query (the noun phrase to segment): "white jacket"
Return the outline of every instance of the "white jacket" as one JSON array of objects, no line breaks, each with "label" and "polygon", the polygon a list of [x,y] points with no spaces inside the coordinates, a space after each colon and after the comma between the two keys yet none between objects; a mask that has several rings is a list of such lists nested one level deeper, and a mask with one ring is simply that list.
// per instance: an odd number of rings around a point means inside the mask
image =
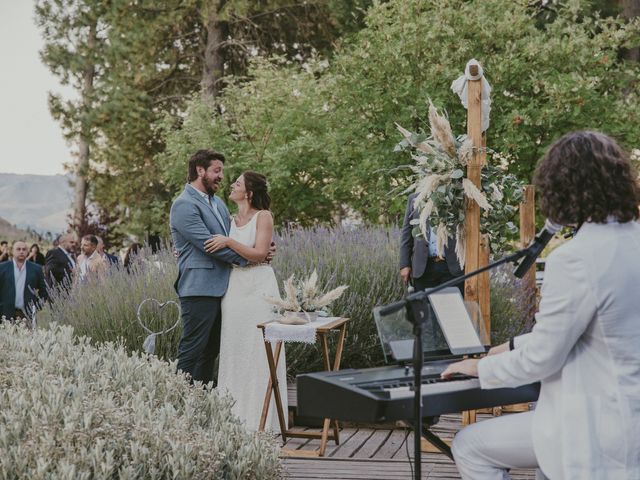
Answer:
[{"label": "white jacket", "polygon": [[542,385],[533,423],[533,442],[538,463],[546,476],[553,480],[592,480],[640,479],[640,224],[636,222],[620,223],[613,222],[606,224],[585,223],[573,239],[553,252],[547,259],[539,313],[536,317],[536,324],[531,333],[518,337],[513,351],[485,358],[479,362],[479,376],[482,388],[514,387],[540,380]]}]

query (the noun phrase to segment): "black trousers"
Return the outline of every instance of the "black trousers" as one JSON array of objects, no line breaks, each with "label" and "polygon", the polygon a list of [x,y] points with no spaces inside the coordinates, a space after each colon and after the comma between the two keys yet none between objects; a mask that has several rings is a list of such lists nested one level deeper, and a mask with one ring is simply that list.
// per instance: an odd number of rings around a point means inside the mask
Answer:
[{"label": "black trousers", "polygon": [[213,373],[215,361],[219,354],[220,348],[221,320],[221,297],[192,296],[192,297],[180,297],[181,312],[183,331],[178,350],[178,359],[177,368],[191,375],[192,381],[201,381],[206,384],[214,379]]},{"label": "black trousers", "polygon": [[[455,277],[449,271],[448,266],[446,261],[435,262],[433,259],[429,259],[423,275],[417,278],[413,278],[413,284],[416,291],[425,290],[423,289],[436,287]],[[448,346],[434,313],[432,310],[424,326],[423,337],[423,351],[430,351],[447,350]],[[464,291],[464,281],[458,285],[462,295]]]},{"label": "black trousers", "polygon": [[[429,259],[423,275],[420,277],[412,279],[416,291],[423,290],[426,288],[433,288],[455,277],[450,272],[446,261],[435,262],[433,259]],[[463,282],[457,286],[463,294],[464,291],[464,284]]]}]

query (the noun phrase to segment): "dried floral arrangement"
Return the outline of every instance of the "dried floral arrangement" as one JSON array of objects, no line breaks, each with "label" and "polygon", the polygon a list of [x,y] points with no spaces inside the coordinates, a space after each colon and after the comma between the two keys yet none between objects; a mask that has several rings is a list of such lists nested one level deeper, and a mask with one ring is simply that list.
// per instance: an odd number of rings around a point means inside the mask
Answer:
[{"label": "dried floral arrangement", "polygon": [[308,279],[296,281],[295,275],[291,275],[287,280],[283,282],[285,295],[284,299],[273,297],[267,297],[266,300],[273,305],[278,313],[291,312],[316,312],[321,316],[328,316],[330,313],[328,306],[340,297],[348,287],[343,285],[323,294],[318,284],[318,275],[315,269]]},{"label": "dried floral arrangement", "polygon": [[[465,175],[465,169],[474,152],[473,144],[466,135],[454,136],[448,118],[437,111],[436,107],[430,102],[428,115],[430,134],[412,132],[396,124],[404,139],[395,147],[395,151],[410,151],[414,164],[408,166],[412,172],[410,185],[403,194],[415,192],[414,206],[420,213],[419,219],[412,220],[414,236],[427,236],[427,220],[437,236],[438,254],[444,256],[444,250],[448,238],[456,238],[456,254],[462,266],[465,260],[465,208],[464,201],[465,197],[475,201],[481,209],[482,231],[489,234],[493,253],[500,253],[519,230],[512,221],[522,197],[522,183],[513,175],[507,173],[508,163],[497,166],[489,164],[484,167],[482,173],[482,190],[478,189]],[[499,158],[493,151],[487,152]]]}]

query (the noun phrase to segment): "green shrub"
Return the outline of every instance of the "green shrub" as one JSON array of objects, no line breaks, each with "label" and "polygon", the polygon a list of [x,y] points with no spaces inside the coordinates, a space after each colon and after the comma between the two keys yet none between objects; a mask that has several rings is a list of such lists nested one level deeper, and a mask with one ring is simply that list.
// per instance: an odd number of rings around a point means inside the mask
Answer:
[{"label": "green shrub", "polygon": [[628,148],[638,148],[640,141],[638,62],[625,60],[622,49],[638,46],[640,22],[598,15],[591,0],[560,1],[552,10],[556,13],[541,24],[536,5],[544,2],[493,0],[391,0],[373,2],[365,17],[366,27],[341,42],[327,61],[309,60],[300,65],[275,58],[252,60],[245,78],[233,78],[212,106],[197,95],[190,103],[182,123],[165,122],[161,131],[166,151],[154,159],[170,195],[179,191],[183,185],[187,158],[202,145],[214,145],[227,155],[231,180],[245,168],[257,169],[268,177],[277,219],[294,220],[304,225],[330,221],[334,215],[350,210],[375,223],[382,215],[389,221],[401,218],[406,199],[389,193],[402,191],[407,185],[408,170],[394,170],[407,162],[407,156],[391,153],[400,138],[395,122],[415,132],[427,122],[428,98],[449,113],[453,132],[464,133],[466,112],[450,87],[472,57],[481,61],[492,88],[491,125],[487,133],[487,146],[500,155],[489,155],[489,164],[502,165],[528,183],[536,163],[555,139],[572,130],[593,128],[612,134]]},{"label": "green shrub", "polygon": [[0,478],[59,479],[279,479],[278,447],[265,434],[247,434],[238,419],[231,414],[231,398],[190,385],[184,377],[175,374],[175,365],[138,354],[130,355],[122,345],[106,343],[94,348],[86,338],[74,336],[73,328],[60,326],[32,331],[5,322],[0,329]]}]

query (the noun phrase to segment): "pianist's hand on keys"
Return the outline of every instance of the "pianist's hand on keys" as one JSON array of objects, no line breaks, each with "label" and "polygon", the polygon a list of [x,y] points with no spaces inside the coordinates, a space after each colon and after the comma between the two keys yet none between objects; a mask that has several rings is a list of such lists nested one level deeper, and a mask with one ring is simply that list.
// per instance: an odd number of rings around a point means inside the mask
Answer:
[{"label": "pianist's hand on keys", "polygon": [[479,359],[466,359],[459,362],[454,363],[450,365],[442,372],[441,377],[444,379],[448,379],[457,373],[469,376],[476,377],[478,376],[478,366]]}]

